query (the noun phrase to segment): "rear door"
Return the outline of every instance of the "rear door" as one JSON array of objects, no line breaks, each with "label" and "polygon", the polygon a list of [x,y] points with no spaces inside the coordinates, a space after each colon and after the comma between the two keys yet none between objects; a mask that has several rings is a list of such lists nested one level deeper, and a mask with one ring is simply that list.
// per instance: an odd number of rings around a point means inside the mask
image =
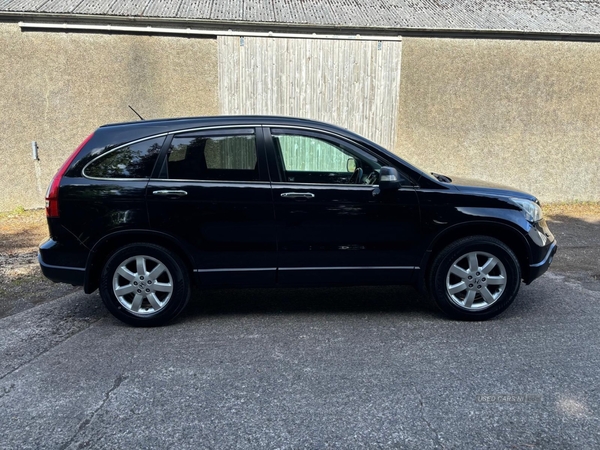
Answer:
[{"label": "rear door", "polygon": [[274,285],[276,274],[276,245],[272,196],[267,167],[261,127],[224,128],[177,133],[169,137],[170,141],[157,178],[150,179],[147,191],[147,199],[150,223],[152,228],[169,234],[183,242],[194,258],[194,269],[203,285]]}]

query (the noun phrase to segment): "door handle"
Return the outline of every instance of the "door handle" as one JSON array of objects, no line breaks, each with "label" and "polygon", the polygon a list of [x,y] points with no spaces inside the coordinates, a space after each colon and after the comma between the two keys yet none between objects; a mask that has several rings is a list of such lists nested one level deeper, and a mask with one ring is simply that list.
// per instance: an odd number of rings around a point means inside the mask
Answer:
[{"label": "door handle", "polygon": [[165,196],[176,196],[178,197],[187,195],[187,192],[183,190],[158,190],[153,192],[154,195]]},{"label": "door handle", "polygon": [[313,198],[316,196],[312,193],[307,193],[309,192],[304,193],[290,192],[287,193],[283,193],[282,192],[281,197],[288,198]]}]

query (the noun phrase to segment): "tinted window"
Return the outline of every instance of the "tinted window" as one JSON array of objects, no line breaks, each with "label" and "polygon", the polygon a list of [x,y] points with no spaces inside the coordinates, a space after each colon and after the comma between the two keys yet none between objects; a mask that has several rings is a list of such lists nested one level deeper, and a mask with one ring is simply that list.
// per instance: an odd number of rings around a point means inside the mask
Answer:
[{"label": "tinted window", "polygon": [[168,178],[175,179],[212,180],[247,181],[258,180],[257,160],[255,139],[254,135],[214,136],[198,136],[174,137],[171,146],[168,158]]},{"label": "tinted window", "polygon": [[126,146],[110,152],[100,157],[88,165],[83,171],[86,176],[97,178],[149,178],[165,138],[161,137],[140,142]]}]

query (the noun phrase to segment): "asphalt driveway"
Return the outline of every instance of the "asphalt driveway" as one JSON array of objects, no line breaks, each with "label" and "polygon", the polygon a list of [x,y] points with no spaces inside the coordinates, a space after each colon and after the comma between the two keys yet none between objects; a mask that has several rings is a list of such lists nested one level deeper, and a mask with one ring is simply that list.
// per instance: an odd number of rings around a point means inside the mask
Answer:
[{"label": "asphalt driveway", "polygon": [[0,320],[0,448],[312,448],[600,448],[598,369],[600,361],[600,292],[586,289],[579,283],[551,273],[529,286],[524,286],[516,303],[498,319],[481,323],[450,322],[425,304],[411,288],[358,288],[354,289],[215,291],[198,300],[171,326],[154,329],[130,329],[106,314],[97,295],[86,296],[78,292]]}]

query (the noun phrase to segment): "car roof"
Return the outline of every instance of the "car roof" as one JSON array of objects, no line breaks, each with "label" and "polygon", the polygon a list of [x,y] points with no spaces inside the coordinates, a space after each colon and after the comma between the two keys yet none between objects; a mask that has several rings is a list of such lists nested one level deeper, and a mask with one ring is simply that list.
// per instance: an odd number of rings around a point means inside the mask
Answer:
[{"label": "car roof", "polygon": [[265,115],[224,115],[220,116],[207,116],[155,119],[118,123],[104,124],[101,128],[128,127],[145,127],[149,126],[163,128],[173,130],[208,126],[231,125],[252,125],[289,126],[293,125],[298,126],[312,126],[333,131],[348,133],[349,130],[333,124],[309,119],[285,116]]}]

